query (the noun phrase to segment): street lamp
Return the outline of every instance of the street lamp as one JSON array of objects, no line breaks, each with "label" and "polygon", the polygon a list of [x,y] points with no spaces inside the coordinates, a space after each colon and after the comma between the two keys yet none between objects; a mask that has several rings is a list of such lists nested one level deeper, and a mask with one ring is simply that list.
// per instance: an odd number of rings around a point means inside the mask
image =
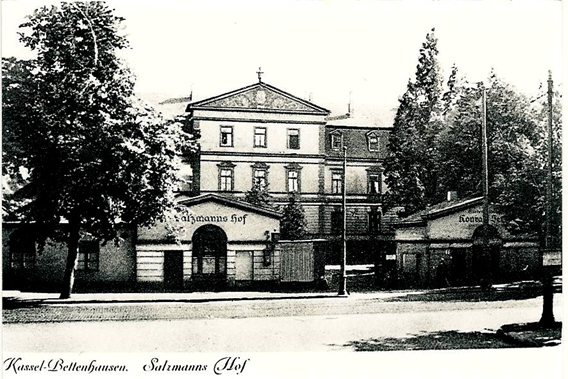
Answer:
[{"label": "street lamp", "polygon": [[346,146],[343,146],[343,166],[342,189],[342,208],[343,224],[341,241],[342,245],[341,275],[339,285],[338,296],[347,297],[348,295],[346,284],[347,280],[346,279],[346,228],[347,223],[346,220],[346,171],[347,161],[346,154],[347,150]]}]

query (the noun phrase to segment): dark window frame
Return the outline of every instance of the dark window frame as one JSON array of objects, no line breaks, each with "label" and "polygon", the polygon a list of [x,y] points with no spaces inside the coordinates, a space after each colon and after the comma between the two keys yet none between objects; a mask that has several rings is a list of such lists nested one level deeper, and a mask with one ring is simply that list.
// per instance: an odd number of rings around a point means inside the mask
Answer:
[{"label": "dark window frame", "polygon": [[342,171],[338,171],[334,170],[332,171],[331,172],[331,190],[332,194],[342,194],[343,192],[343,175]]},{"label": "dark window frame", "polygon": [[[302,184],[301,175],[302,167],[296,163],[292,163],[289,165],[285,166],[285,184],[286,192],[290,193],[294,192],[299,193],[301,193],[301,188]],[[296,190],[291,190],[290,181],[290,173],[296,173]]]},{"label": "dark window frame", "polygon": [[9,247],[10,255],[9,254],[10,266],[9,266],[11,270],[31,270],[35,269],[36,265],[36,250],[35,241],[32,239],[18,238],[20,239],[11,239]]},{"label": "dark window frame", "polygon": [[[338,131],[334,131],[330,133],[330,148],[334,151],[340,151],[343,145],[343,134]],[[339,144],[336,146],[337,142]]]},{"label": "dark window frame", "polygon": [[[367,194],[375,194],[379,195],[382,194],[382,173],[377,171],[368,171],[367,178]],[[377,192],[372,192],[373,187],[374,189],[373,183],[377,182],[378,189]],[[371,179],[376,176],[377,180],[375,181]]]},{"label": "dark window frame", "polygon": [[77,265],[76,269],[79,271],[99,271],[100,251],[100,243],[96,240],[80,240],[78,246],[78,252]]},{"label": "dark window frame", "polygon": [[333,209],[331,213],[330,214],[330,230],[331,234],[342,234],[343,230],[343,211],[340,209]]},{"label": "dark window frame", "polygon": [[[227,125],[220,125],[219,134],[219,146],[222,147],[234,147],[234,130],[233,126]],[[230,135],[230,144],[224,144],[223,141],[223,134],[227,134]],[[224,132],[223,129],[230,129],[230,132]]]},{"label": "dark window frame", "polygon": [[[266,168],[254,167],[253,168],[252,178],[253,184],[252,182],[253,187],[257,182],[258,177],[259,178],[263,179],[264,183],[263,182],[262,187],[266,187],[268,183],[268,178],[267,180],[268,175],[268,171]],[[257,172],[263,172],[264,174],[264,176],[256,176]]]},{"label": "dark window frame", "polygon": [[[229,167],[221,167],[219,170],[219,190],[225,192],[229,192],[234,190],[234,169]],[[225,185],[224,178],[229,178],[229,188]],[[224,175],[224,172],[228,172],[228,175]]]},{"label": "dark window frame", "polygon": [[368,212],[368,229],[369,233],[374,234],[372,233],[377,233],[380,231],[381,219],[381,212],[377,210],[372,210]]},{"label": "dark window frame", "polygon": [[[296,128],[288,128],[287,131],[287,148],[290,149],[299,150],[301,145],[300,144],[300,129]],[[292,144],[292,138],[294,135],[297,139],[296,144]],[[296,132],[296,134],[292,134],[292,132]]]},{"label": "dark window frame", "polygon": [[[266,148],[267,146],[267,129],[268,128],[264,127],[255,126],[254,128],[253,141],[253,146],[256,148]],[[257,136],[263,136],[263,144],[257,144]],[[264,130],[264,133],[257,133],[258,130]]]},{"label": "dark window frame", "polygon": [[[378,133],[374,131],[367,133],[367,147],[369,152],[376,152],[380,151],[380,137]],[[373,144],[376,144],[376,148],[372,148],[372,142],[371,141],[372,139],[376,139],[376,142],[374,143]]]}]

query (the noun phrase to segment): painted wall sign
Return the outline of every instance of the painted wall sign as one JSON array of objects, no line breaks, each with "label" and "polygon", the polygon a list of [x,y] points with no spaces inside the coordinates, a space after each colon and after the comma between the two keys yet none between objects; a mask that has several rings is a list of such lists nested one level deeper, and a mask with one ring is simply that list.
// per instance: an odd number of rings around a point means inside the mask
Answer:
[{"label": "painted wall sign", "polygon": [[[480,214],[463,214],[459,216],[459,223],[483,223],[483,216]],[[501,223],[502,221],[502,216],[495,214],[491,214],[490,217],[490,223]]]},{"label": "painted wall sign", "polygon": [[187,210],[181,212],[177,216],[177,220],[181,222],[188,222],[192,225],[198,223],[225,223],[240,224],[245,225],[248,214],[238,214],[234,213],[229,215],[207,215],[197,214],[193,213]]}]

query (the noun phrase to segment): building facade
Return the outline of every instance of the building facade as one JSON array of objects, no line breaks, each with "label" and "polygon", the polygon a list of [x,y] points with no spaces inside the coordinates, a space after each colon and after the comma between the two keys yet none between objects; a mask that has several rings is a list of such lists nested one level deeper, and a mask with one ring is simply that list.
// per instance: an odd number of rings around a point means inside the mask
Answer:
[{"label": "building facade", "polygon": [[[324,247],[320,241],[279,241],[280,223],[281,214],[274,210],[256,207],[244,202],[214,194],[205,194],[180,201],[176,220],[169,223],[158,223],[150,227],[140,227],[124,225],[120,234],[122,241],[117,245],[111,242],[104,244],[87,237],[81,238],[78,249],[78,261],[75,273],[75,289],[79,291],[110,291],[139,290],[143,291],[220,290],[232,287],[242,287],[262,289],[274,288],[282,283],[315,283],[324,275],[323,264]],[[33,224],[4,223],[2,228],[3,286],[4,290],[59,291],[62,283],[67,259],[67,243],[48,241],[43,251],[38,249]]]},{"label": "building facade", "polygon": [[[385,156],[389,130],[392,125],[378,125],[368,121],[355,118],[350,114],[332,117],[329,110],[263,82],[259,78],[259,82],[221,95],[190,103],[186,109],[193,133],[199,136],[200,151],[196,158],[186,164],[191,165],[193,188],[184,195],[213,194],[243,199],[256,181],[267,185],[276,206],[286,204],[291,193],[297,193],[304,208],[309,238],[324,239],[333,243],[338,240],[342,230],[343,152],[346,148],[347,170],[346,182],[348,258],[351,263],[374,263],[379,250],[377,241],[385,241],[385,248],[392,237],[384,226],[381,204],[384,188],[382,161]],[[338,263],[339,251],[336,247],[329,256],[328,263]]]},{"label": "building facade", "polygon": [[489,212],[489,227],[487,235],[487,247],[484,249],[483,232],[482,196],[474,199],[458,200],[450,199],[445,202],[435,205],[402,220],[395,226],[395,233],[397,268],[399,285],[405,287],[440,287],[479,284],[484,280],[494,283],[519,280],[537,279],[541,264],[541,258],[538,239],[530,236],[511,236],[505,227],[497,207],[491,206]]}]

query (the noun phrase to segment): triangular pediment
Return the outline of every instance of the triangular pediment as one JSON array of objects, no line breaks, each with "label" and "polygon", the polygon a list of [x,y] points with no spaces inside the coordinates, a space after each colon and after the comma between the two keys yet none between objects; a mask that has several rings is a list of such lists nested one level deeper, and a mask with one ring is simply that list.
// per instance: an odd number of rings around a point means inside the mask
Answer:
[{"label": "triangular pediment", "polygon": [[294,113],[325,115],[329,114],[329,111],[310,102],[299,98],[277,88],[265,83],[260,82],[249,86],[217,96],[196,102],[188,105],[187,112],[196,109],[221,110],[229,110],[250,111]]},{"label": "triangular pediment", "polygon": [[215,194],[205,194],[183,199],[178,199],[178,203],[189,208],[200,204],[211,203],[215,203],[217,208],[221,207],[229,209],[239,209],[269,217],[278,219],[283,215],[279,212],[270,208],[259,207],[243,201],[238,200]]}]

